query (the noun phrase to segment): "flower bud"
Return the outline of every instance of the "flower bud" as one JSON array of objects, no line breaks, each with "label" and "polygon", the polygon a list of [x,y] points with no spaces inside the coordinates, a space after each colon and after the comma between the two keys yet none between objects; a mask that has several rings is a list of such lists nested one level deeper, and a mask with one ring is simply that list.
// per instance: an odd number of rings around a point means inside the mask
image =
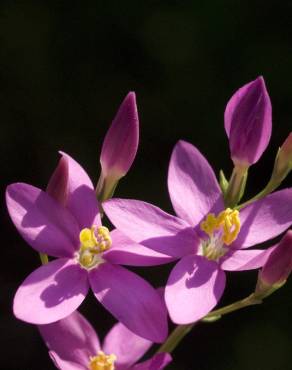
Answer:
[{"label": "flower bud", "polygon": [[283,285],[289,276],[292,270],[292,230],[289,230],[285,235],[277,246],[273,250],[269,256],[266,262],[259,273],[258,282],[257,286],[256,293],[269,293],[265,295],[267,295],[271,293],[275,290]]},{"label": "flower bud", "polygon": [[126,175],[133,162],[137,152],[139,137],[139,124],[135,93],[131,91],[126,97],[122,103],[105,137],[102,148],[100,160],[102,171],[97,187],[97,193],[101,201],[107,199],[112,193],[119,179]]},{"label": "flower bud", "polygon": [[275,187],[279,185],[285,178],[291,170],[292,168],[292,133],[290,133],[283,144],[279,149],[275,162],[273,171],[272,176],[270,182],[271,183],[275,184]]},{"label": "flower bud", "polygon": [[236,166],[248,166],[257,162],[268,145],[271,136],[272,122],[272,109],[270,100],[263,77],[260,76],[255,80],[245,85],[241,88],[232,96],[227,105],[224,116],[226,133],[229,139],[229,143],[232,160]]}]

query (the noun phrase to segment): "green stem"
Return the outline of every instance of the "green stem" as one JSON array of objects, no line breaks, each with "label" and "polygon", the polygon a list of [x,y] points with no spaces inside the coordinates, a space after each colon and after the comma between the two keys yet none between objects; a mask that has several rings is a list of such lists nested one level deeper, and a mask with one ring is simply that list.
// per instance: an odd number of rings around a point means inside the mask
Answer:
[{"label": "green stem", "polygon": [[44,265],[48,263],[49,262],[47,254],[41,253],[39,253],[40,259],[42,264]]},{"label": "green stem", "polygon": [[117,186],[119,180],[118,179],[109,177],[109,178],[104,177],[102,173],[97,184],[96,189],[97,198],[99,201],[101,203],[106,200],[111,198],[113,195]]},{"label": "green stem", "polygon": [[212,311],[201,320],[204,321],[210,321],[210,318],[215,317],[221,316],[235,311],[241,309],[245,307],[262,303],[262,300],[261,300],[257,298],[256,297],[254,293],[251,294],[251,295],[241,300],[235,302],[229,305],[223,307],[216,310]]},{"label": "green stem", "polygon": [[[210,322],[215,321],[223,315],[230,313],[248,306],[254,305],[262,303],[262,300],[257,297],[253,292],[251,295],[241,300],[240,300],[216,310],[212,311],[201,320],[203,322]],[[160,347],[157,352],[166,352],[171,353],[177,346],[181,341],[192,329],[197,323],[187,325],[180,325],[175,328],[164,343]]]},{"label": "green stem", "polygon": [[244,192],[244,189],[246,184],[248,167],[239,166],[235,166],[232,173],[225,196],[225,206],[228,207],[233,208],[240,200]]},{"label": "green stem", "polygon": [[277,188],[277,185],[275,185],[269,182],[265,188],[255,196],[247,201],[237,206],[236,208],[240,210],[241,209],[246,206],[254,202],[255,201],[262,199],[264,197],[269,194]]},{"label": "green stem", "polygon": [[171,353],[186,335],[191,331],[193,327],[196,323],[192,324],[186,325],[178,325],[172,332],[167,339],[166,342],[161,345],[157,352],[158,353],[162,352],[166,352]]}]

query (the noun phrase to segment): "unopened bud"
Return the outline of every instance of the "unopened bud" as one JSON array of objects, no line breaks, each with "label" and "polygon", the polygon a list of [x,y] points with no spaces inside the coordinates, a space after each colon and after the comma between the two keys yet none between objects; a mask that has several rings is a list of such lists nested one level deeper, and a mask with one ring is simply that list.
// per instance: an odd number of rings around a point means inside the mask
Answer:
[{"label": "unopened bud", "polygon": [[227,104],[224,116],[225,128],[229,141],[231,156],[235,166],[248,166],[257,162],[266,148],[270,140],[272,125],[272,109],[270,100],[263,77],[258,77],[257,79],[245,85],[237,91],[236,91]]},{"label": "unopened bud", "polygon": [[274,249],[269,256],[266,262],[259,273],[257,286],[256,293],[261,295],[266,296],[270,294],[274,291],[282,286],[286,281],[290,274],[292,270],[292,229],[285,234],[285,235],[280,242]]},{"label": "unopened bud", "polygon": [[271,183],[275,184],[277,187],[282,182],[291,170],[292,168],[292,133],[290,133],[281,147],[280,147],[276,157],[273,171],[272,176],[270,182]]},{"label": "unopened bud", "polygon": [[132,164],[136,155],[139,139],[139,124],[135,93],[131,91],[126,97],[122,103],[105,137],[102,148],[100,159],[102,171],[96,190],[99,199],[102,201],[109,198],[112,194],[120,178],[126,175]]}]

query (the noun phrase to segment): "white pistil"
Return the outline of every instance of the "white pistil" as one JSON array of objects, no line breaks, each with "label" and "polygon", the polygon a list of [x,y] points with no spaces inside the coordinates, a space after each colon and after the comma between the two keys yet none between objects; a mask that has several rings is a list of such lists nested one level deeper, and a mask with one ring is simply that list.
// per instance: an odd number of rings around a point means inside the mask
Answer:
[{"label": "white pistil", "polygon": [[217,238],[213,236],[210,237],[210,238],[206,240],[202,240],[201,243],[200,247],[199,254],[205,257],[209,260],[217,261],[223,256],[227,253],[228,249],[224,245],[224,244],[220,238]]}]

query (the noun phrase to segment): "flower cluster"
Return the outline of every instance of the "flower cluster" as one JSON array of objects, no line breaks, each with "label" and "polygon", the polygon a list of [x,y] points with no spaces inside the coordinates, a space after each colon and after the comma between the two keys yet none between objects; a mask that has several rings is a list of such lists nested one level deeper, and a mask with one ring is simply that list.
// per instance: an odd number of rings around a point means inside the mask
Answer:
[{"label": "flower cluster", "polygon": [[[292,225],[292,188],[273,192],[292,169],[292,156],[291,133],[278,152],[271,178],[264,190],[241,205],[249,167],[258,161],[269,143],[272,127],[271,104],[263,78],[259,77],[236,92],[227,104],[224,118],[234,169],[228,182],[222,171],[219,183],[210,165],[196,147],[186,141],[178,141],[171,156],[168,174],[168,188],[171,201],[176,215],[169,214],[155,206],[140,200],[112,198],[117,184],[130,168],[136,155],[139,138],[139,125],[135,94],[129,93],[121,105],[105,138],[100,156],[101,174],[95,187],[83,168],[69,155],[61,152],[61,158],[45,190],[23,183],[9,185],[6,192],[6,202],[11,219],[24,240],[41,255],[42,264],[25,279],[16,292],[13,305],[14,314],[18,319],[37,325],[56,367],[62,370],[88,369],[93,370],[162,370],[171,360],[170,354],[161,351],[144,362],[136,363],[154,343],[164,343],[168,333],[168,315],[175,324],[190,324],[210,316],[223,294],[226,282],[225,271],[237,271],[260,269],[258,282],[252,299],[261,300],[284,284],[292,269],[292,231],[288,231],[280,243],[265,250],[256,246],[285,232]],[[101,344],[95,331],[89,323],[77,310],[87,295],[90,288],[97,299],[118,321]],[[123,266],[151,266],[169,263],[176,261],[163,290],[157,290],[145,280]],[[103,223],[104,212],[115,228],[111,231]]]}]

